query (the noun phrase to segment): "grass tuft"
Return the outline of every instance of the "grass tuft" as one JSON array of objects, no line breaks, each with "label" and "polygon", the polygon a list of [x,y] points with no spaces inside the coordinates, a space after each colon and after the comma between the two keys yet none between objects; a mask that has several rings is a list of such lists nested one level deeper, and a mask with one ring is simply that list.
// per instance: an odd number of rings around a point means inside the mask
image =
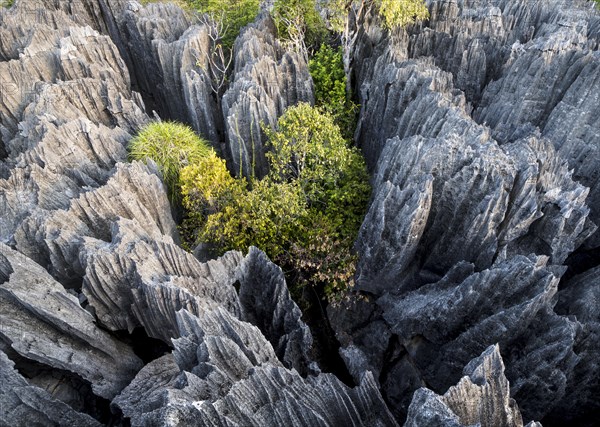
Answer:
[{"label": "grass tuft", "polygon": [[129,143],[128,147],[130,160],[140,160],[146,162],[149,158],[156,163],[163,174],[163,178],[169,190],[172,201],[178,197],[179,191],[179,177],[181,169],[189,165],[195,164],[212,152],[212,148],[188,126],[175,122],[164,121],[160,122],[153,122],[144,127]]}]

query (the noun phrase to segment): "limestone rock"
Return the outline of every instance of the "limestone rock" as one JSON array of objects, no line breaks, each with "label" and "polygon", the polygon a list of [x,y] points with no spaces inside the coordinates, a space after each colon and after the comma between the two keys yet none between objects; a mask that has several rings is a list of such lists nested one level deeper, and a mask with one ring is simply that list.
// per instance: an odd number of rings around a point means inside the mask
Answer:
[{"label": "limestone rock", "polygon": [[305,60],[296,53],[285,50],[275,38],[276,30],[271,18],[263,13],[256,21],[245,28],[236,40],[234,47],[234,77],[232,83],[222,98],[222,108],[227,139],[227,155],[231,161],[233,173],[247,177],[255,174],[260,178],[268,172],[268,166],[265,154],[265,146],[266,138],[261,129],[261,123],[267,126],[274,127],[279,116],[283,114],[286,108],[300,102],[314,102],[312,82]]},{"label": "limestone rock", "polygon": [[2,308],[0,318],[2,325],[2,341],[23,356],[47,365],[75,373],[91,383],[95,393],[106,398],[112,398],[125,387],[141,367],[141,362],[128,347],[97,327],[92,316],[80,306],[77,298],[70,294],[41,267],[28,258],[0,243],[0,304]]},{"label": "limestone rock", "polygon": [[[473,425],[488,426],[506,426],[523,427],[522,418],[516,403],[510,396],[509,384],[504,374],[504,366],[498,345],[488,347],[478,358],[472,360],[464,369],[463,376],[456,386],[451,386],[443,396],[439,396],[425,388],[417,390],[410,407],[405,427],[430,426],[469,426]],[[532,427],[540,424],[534,423],[529,423]]]},{"label": "limestone rock", "polygon": [[76,411],[63,402],[55,399],[46,391],[38,387],[29,384],[25,378],[14,368],[14,363],[8,358],[4,352],[0,351],[0,389],[0,424],[18,427],[32,425],[75,425],[85,427],[99,427],[101,424],[88,415]]},{"label": "limestone rock", "polygon": [[233,286],[241,254],[232,251],[217,260],[201,263],[165,236],[148,234],[136,221],[120,219],[112,227],[110,244],[86,247],[87,252],[83,261],[85,272],[83,291],[100,322],[111,330],[127,329],[131,332],[136,326],[143,326],[150,337],[161,339],[167,343],[178,335],[175,313],[183,307],[195,315],[205,310],[220,306],[229,310],[234,316],[239,317],[241,312],[238,299]]},{"label": "limestone rock", "polygon": [[[367,374],[358,388],[350,389],[329,373],[304,379],[296,372],[286,370],[278,360],[272,347],[256,327],[238,320],[222,309],[215,309],[196,317],[185,311],[177,312],[181,338],[174,341],[175,349],[172,356],[166,356],[148,365],[113,403],[131,418],[134,426],[155,423],[166,425],[186,424],[203,426],[231,423],[242,425],[309,425],[315,423],[330,425],[363,425],[388,426],[397,425],[385,407],[371,376]],[[159,383],[164,392],[157,391]]]},{"label": "limestone rock", "polygon": [[201,135],[213,143],[218,150],[222,134],[221,117],[217,102],[217,97],[211,87],[213,76],[217,79],[220,75],[209,59],[213,54],[214,45],[209,35],[210,30],[206,25],[193,23],[192,17],[173,3],[150,3],[143,7],[139,4],[131,2],[120,17],[119,29],[131,61],[130,70],[149,108],[155,109],[162,118],[188,123]]},{"label": "limestone rock", "polygon": [[255,247],[251,247],[248,254],[241,263],[239,277],[239,296],[244,319],[258,327],[273,347],[279,358],[287,368],[293,368],[304,375],[312,371],[318,373],[318,369],[310,356],[313,340],[310,330],[301,318],[302,313],[288,292],[283,271],[269,260],[266,255]]}]

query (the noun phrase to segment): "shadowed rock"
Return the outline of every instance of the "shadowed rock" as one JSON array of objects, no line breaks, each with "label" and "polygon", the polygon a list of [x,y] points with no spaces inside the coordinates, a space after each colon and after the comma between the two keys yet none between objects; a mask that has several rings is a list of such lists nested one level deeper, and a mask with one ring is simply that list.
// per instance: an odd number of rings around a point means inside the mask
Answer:
[{"label": "shadowed rock", "polygon": [[[488,347],[478,358],[472,360],[463,370],[464,375],[456,386],[451,386],[442,397],[425,388],[416,391],[409,409],[405,427],[419,427],[434,426],[455,427],[477,425],[488,427],[498,426],[523,427],[522,418],[516,403],[510,396],[509,384],[504,374],[504,365],[497,345]],[[531,427],[542,426],[538,423],[532,422],[526,426]]]},{"label": "shadowed rock", "polygon": [[22,356],[50,366],[75,373],[91,383],[95,393],[103,397],[110,399],[126,386],[141,367],[141,362],[128,347],[96,327],[93,316],[81,307],[77,298],[70,294],[41,267],[28,258],[0,243],[0,296],[2,332],[0,337],[4,343],[8,345]]},{"label": "shadowed rock", "polygon": [[44,389],[30,385],[27,381],[14,367],[14,363],[8,358],[4,352],[0,351],[0,389],[0,423],[17,427],[31,425],[75,425],[85,427],[98,427],[102,425],[88,415],[76,411],[66,404],[54,398]]},{"label": "shadowed rock", "polygon": [[151,3],[143,7],[138,3],[130,2],[119,20],[119,28],[131,60],[130,70],[142,93],[149,107],[156,110],[163,119],[175,120],[190,124],[201,135],[209,140],[218,150],[222,136],[221,119],[216,96],[212,89],[212,76],[219,74],[210,61],[214,48],[207,25],[194,24],[194,18],[173,3]]},{"label": "shadowed rock", "polygon": [[[545,130],[544,122],[557,111],[571,111],[571,118],[552,122],[556,132],[571,132],[574,128],[564,123],[579,122],[587,141],[579,144],[574,158],[588,152],[584,145],[595,140],[594,126],[585,112],[580,119],[561,101],[573,90],[569,103],[592,111],[595,62],[595,22],[584,2],[537,2],[532,6],[516,0],[489,2],[431,0],[431,21],[390,35],[378,28],[372,16],[366,16],[358,39],[354,71],[362,110],[356,137],[374,174],[372,203],[358,236],[357,292],[329,308],[330,319],[342,346],[340,352],[355,380],[365,370],[373,371],[395,416],[403,420],[413,391],[425,384],[439,394],[458,381],[463,365],[497,341],[506,350],[507,376],[511,381],[511,392],[527,419],[581,420],[595,411],[588,398],[597,388],[594,382],[583,382],[582,371],[596,372],[590,327],[553,312],[558,282],[565,270],[561,265],[581,246],[594,247],[595,222],[593,188],[597,175],[588,165],[587,180],[583,179],[562,148],[569,136],[560,139]],[[479,123],[470,116],[475,105],[475,117],[488,111],[489,117]],[[586,88],[577,83],[578,71],[588,79]],[[560,415],[565,406],[571,415]],[[490,121],[503,120],[496,128]]]},{"label": "shadowed rock", "polygon": [[359,425],[390,426],[396,425],[380,396],[371,377],[368,373],[358,387],[350,389],[329,373],[303,379],[297,372],[286,370],[278,360],[272,347],[256,327],[236,319],[223,309],[215,309],[196,317],[185,311],[176,313],[181,337],[173,342],[175,349],[172,355],[167,355],[144,368],[129,387],[112,402],[131,418],[134,426],[151,424],[172,425],[172,420],[200,426],[219,425],[230,423],[241,425],[310,425],[315,423],[329,425]]},{"label": "shadowed rock", "polygon": [[248,256],[241,262],[239,278],[240,284],[239,293],[244,319],[257,326],[274,348],[279,358],[287,368],[293,368],[305,376],[310,372],[314,374],[319,372],[319,368],[311,359],[309,353],[312,347],[313,339],[308,327],[301,319],[302,313],[289,294],[283,272],[280,268],[271,262],[263,252],[251,246]]}]

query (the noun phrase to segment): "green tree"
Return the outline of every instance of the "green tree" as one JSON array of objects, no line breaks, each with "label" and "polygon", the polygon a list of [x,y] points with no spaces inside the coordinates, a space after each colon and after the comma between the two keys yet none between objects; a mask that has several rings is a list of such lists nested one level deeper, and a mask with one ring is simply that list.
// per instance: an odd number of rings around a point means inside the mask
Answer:
[{"label": "green tree", "polygon": [[326,215],[336,234],[347,237],[358,231],[369,196],[368,176],[363,158],[356,148],[349,146],[342,136],[339,128],[330,116],[304,102],[288,109],[278,121],[276,130],[265,129],[271,149],[267,155],[270,165],[270,175],[275,181],[288,182],[297,182],[310,209]]},{"label": "green tree", "polygon": [[272,14],[278,29],[279,37],[290,42],[294,48],[307,57],[307,49],[315,49],[326,35],[327,31],[325,24],[317,9],[315,0],[275,0]]},{"label": "green tree", "polygon": [[145,126],[135,137],[131,139],[128,145],[130,160],[140,160],[145,162],[150,159],[156,163],[162,173],[172,201],[176,201],[180,193],[179,188],[179,177],[181,169],[188,165],[197,163],[211,153],[211,149],[207,143],[194,133],[190,127],[176,122],[166,121],[162,122],[153,122]]},{"label": "green tree", "polygon": [[288,109],[278,121],[276,129],[266,129],[271,150],[268,156],[270,173],[261,180],[234,179],[226,169],[225,163],[214,155],[210,155],[183,169],[180,175],[183,204],[189,213],[185,230],[197,230],[193,233],[199,241],[210,243],[220,251],[235,249],[246,250],[251,244],[261,248],[273,259],[294,275],[296,282],[302,285],[325,286],[325,292],[331,295],[349,284],[354,273],[354,256],[351,249],[366,210],[370,192],[368,177],[364,160],[357,150],[348,146],[330,115],[303,103]]},{"label": "green tree", "polygon": [[335,50],[323,43],[320,48],[309,62],[309,70],[314,83],[315,101],[315,105],[321,108],[332,116],[335,122],[339,127],[344,138],[349,141],[352,140],[356,124],[358,106],[351,101],[346,90],[347,84],[347,80],[344,71],[341,47]]}]

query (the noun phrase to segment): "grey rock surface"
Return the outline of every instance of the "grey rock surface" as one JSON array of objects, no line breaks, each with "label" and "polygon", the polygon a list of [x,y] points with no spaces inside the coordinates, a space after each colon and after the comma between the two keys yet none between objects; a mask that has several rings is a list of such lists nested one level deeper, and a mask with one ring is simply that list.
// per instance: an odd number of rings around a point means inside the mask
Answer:
[{"label": "grey rock surface", "polygon": [[180,338],[174,341],[174,352],[150,363],[143,369],[129,387],[112,402],[131,418],[134,426],[155,424],[176,426],[178,422],[201,426],[230,424],[237,425],[360,425],[389,426],[396,425],[379,394],[371,376],[367,374],[359,386],[351,390],[331,374],[322,374],[316,377],[303,378],[294,370],[286,370],[279,361],[271,345],[256,327],[236,319],[225,310],[218,308],[195,316],[184,310],[177,313]]},{"label": "grey rock surface", "polygon": [[179,121],[190,124],[198,133],[208,140],[219,150],[222,137],[221,114],[218,107],[217,94],[213,93],[211,82],[212,76],[218,73],[209,59],[213,54],[214,47],[207,26],[196,22],[193,16],[172,3],[150,3],[144,6],[136,2],[130,2],[118,19],[118,28],[124,48],[131,60],[130,70],[149,108],[155,109],[161,118]]},{"label": "grey rock surface", "polygon": [[[599,391],[595,380],[584,380],[582,372],[594,372],[589,378],[598,378],[595,322],[579,320],[575,315],[581,300],[567,287],[563,298],[557,297],[558,284],[574,254],[586,250],[593,268],[598,223],[595,198],[598,164],[595,155],[599,136],[596,117],[597,16],[588,2],[526,2],[511,0],[494,2],[430,0],[431,20],[390,34],[380,29],[374,16],[362,16],[352,72],[362,110],[355,136],[373,173],[373,199],[356,243],[359,256],[356,292],[329,308],[329,316],[341,345],[340,353],[355,380],[366,370],[373,371],[396,418],[404,420],[413,391],[425,385],[440,395],[459,380],[462,367],[489,345],[499,343],[504,352],[511,397],[517,401],[526,420],[547,418],[550,423],[584,422],[598,411],[589,396]],[[417,398],[438,408],[429,412],[450,425],[460,422],[426,391]],[[472,289],[462,287],[473,280]]]},{"label": "grey rock surface", "polygon": [[234,74],[232,83],[222,98],[222,108],[226,134],[227,155],[232,165],[232,170],[235,174],[248,177],[254,175],[261,177],[267,173],[268,165],[265,155],[266,138],[260,124],[273,128],[285,109],[299,102],[314,102],[312,82],[306,62],[302,56],[294,52],[284,49],[276,38],[275,24],[267,14],[262,14],[257,18],[256,22],[245,27],[236,41],[234,47]]},{"label": "grey rock surface", "polygon": [[[17,425],[24,419],[48,425],[98,425],[100,403],[111,402],[110,424],[129,416],[133,425],[397,425],[408,414],[411,425],[522,425],[516,401],[525,420],[542,419],[552,424],[584,425],[598,412],[600,319],[598,315],[598,179],[598,87],[600,19],[589,1],[428,0],[431,20],[388,34],[372,16],[362,16],[351,75],[362,110],[356,135],[373,175],[373,200],[356,244],[359,259],[356,289],[330,306],[327,313],[341,345],[340,354],[356,385],[350,387],[312,362],[311,335],[288,291],[282,271],[256,248],[202,263],[179,247],[177,230],[157,165],[127,162],[126,144],[155,110],[159,116],[189,123],[226,155],[235,174],[265,175],[265,139],[259,123],[272,126],[288,106],[314,98],[305,60],[278,43],[273,22],[264,14],[242,32],[235,45],[234,72],[227,93],[219,100],[210,87],[211,42],[206,28],[176,6],[112,0],[18,0],[13,8],[0,10],[0,306],[1,424]],[[135,356],[144,345],[155,346],[159,354]],[[577,264],[577,256],[588,256],[590,264]]]},{"label": "grey rock surface", "polygon": [[[474,425],[487,426],[506,426],[523,427],[522,418],[516,403],[510,396],[509,384],[504,374],[504,365],[498,345],[488,347],[478,358],[470,361],[463,371],[464,375],[457,385],[450,387],[444,395],[440,396],[425,388],[416,391],[409,409],[407,419],[404,425],[408,427],[443,426],[470,426]],[[531,423],[527,426],[534,426],[539,424]]]},{"label": "grey rock surface", "polygon": [[98,395],[108,399],[113,397],[125,387],[141,367],[141,362],[128,347],[105,332],[97,328],[92,315],[81,307],[77,298],[70,294],[41,267],[23,255],[0,243],[0,321],[2,325],[1,340],[22,356],[50,366],[75,373],[91,383],[94,391]]},{"label": "grey rock surface", "polygon": [[14,363],[8,358],[4,352],[0,351],[0,390],[0,423],[9,426],[22,427],[34,425],[56,425],[60,426],[75,425],[85,427],[98,427],[102,425],[88,415],[74,410],[66,404],[54,398],[44,389],[30,385],[26,379],[14,368]]},{"label": "grey rock surface", "polygon": [[257,325],[266,338],[272,345],[279,358],[287,368],[293,368],[303,375],[319,372],[317,365],[311,359],[310,352],[312,348],[313,340],[310,330],[302,319],[302,313],[289,294],[283,272],[280,267],[271,262],[264,253],[255,247],[251,247],[248,254],[241,263],[239,275],[239,297],[244,319],[250,323]]}]

